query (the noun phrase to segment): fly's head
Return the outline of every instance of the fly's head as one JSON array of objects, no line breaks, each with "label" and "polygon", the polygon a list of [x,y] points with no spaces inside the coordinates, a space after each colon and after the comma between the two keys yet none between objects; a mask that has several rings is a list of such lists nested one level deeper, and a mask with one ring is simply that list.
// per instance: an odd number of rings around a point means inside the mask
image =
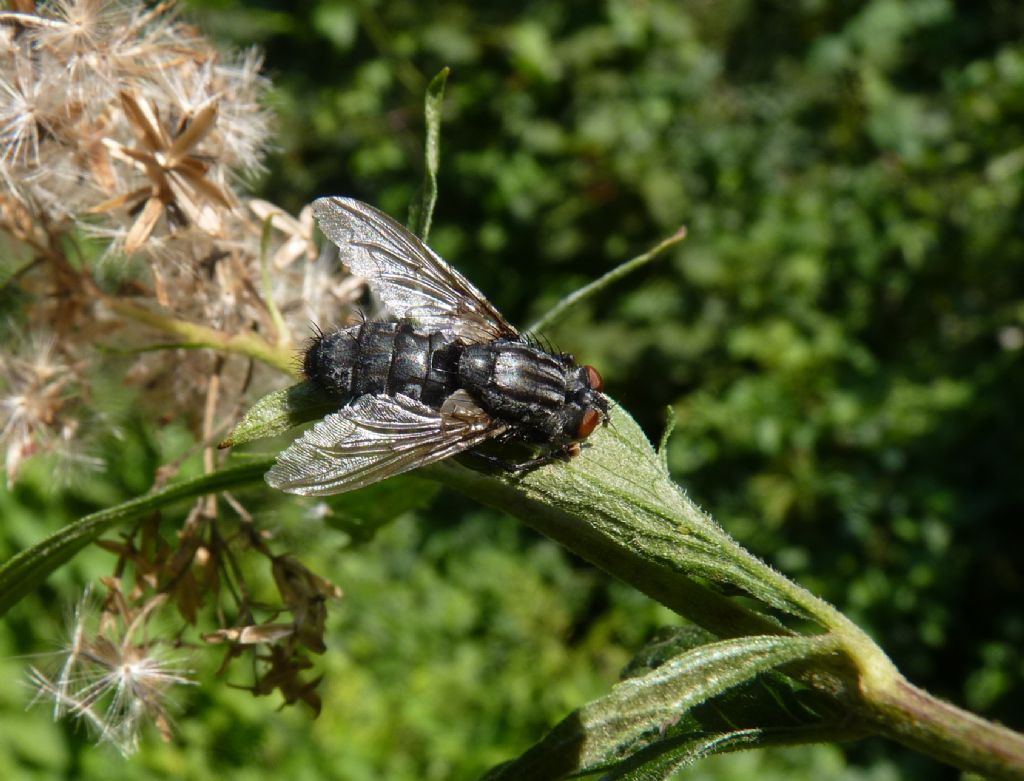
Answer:
[{"label": "fly's head", "polygon": [[603,392],[603,380],[600,374],[593,366],[586,365],[575,368],[567,391],[567,416],[564,432],[569,442],[579,442],[587,438],[601,425],[608,421],[609,403]]}]

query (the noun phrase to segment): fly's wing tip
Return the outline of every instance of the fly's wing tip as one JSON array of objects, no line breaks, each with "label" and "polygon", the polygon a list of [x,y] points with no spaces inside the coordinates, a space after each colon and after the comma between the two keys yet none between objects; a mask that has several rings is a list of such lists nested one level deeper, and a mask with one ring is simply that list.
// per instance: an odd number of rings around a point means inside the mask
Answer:
[{"label": "fly's wing tip", "polygon": [[276,462],[264,475],[265,482],[271,487],[279,490],[288,491],[290,482],[287,475],[284,474],[285,470],[280,468],[280,462]]},{"label": "fly's wing tip", "polygon": [[484,342],[503,337],[516,339],[519,333],[472,284],[393,218],[370,205],[351,198],[333,196],[315,199],[312,210],[322,233],[338,247],[341,261],[352,274],[368,279],[375,291],[397,318],[408,318],[431,330],[453,330],[471,342]]},{"label": "fly's wing tip", "polygon": [[300,495],[312,495],[324,493],[322,482],[324,475],[324,449],[329,448],[351,433],[355,426],[342,415],[332,413],[306,431],[279,454],[275,463],[264,475],[265,482],[272,487],[285,492]]},{"label": "fly's wing tip", "polygon": [[450,396],[440,411],[407,396],[365,395],[338,413],[332,413],[308,430],[280,454],[276,463],[265,475],[266,483],[279,490],[300,495],[329,495],[353,490],[462,452],[503,430],[462,390]]},{"label": "fly's wing tip", "polygon": [[316,221],[325,235],[334,242],[339,241],[335,237],[339,235],[339,231],[343,229],[349,224],[350,219],[344,204],[348,199],[335,196],[318,198],[312,202],[311,206]]},{"label": "fly's wing tip", "polygon": [[319,482],[316,477],[305,474],[294,474],[289,465],[283,465],[280,461],[264,475],[265,482],[271,487],[286,493],[302,496],[320,496],[329,495],[360,486],[353,485],[343,489],[334,489],[334,482]]},{"label": "fly's wing tip", "polygon": [[349,224],[361,218],[365,219],[367,215],[380,214],[379,210],[369,205],[355,199],[341,196],[326,196],[315,199],[312,203],[311,207],[315,218],[318,223],[339,224]]},{"label": "fly's wing tip", "polygon": [[[342,256],[342,261],[353,274],[381,282],[378,276],[386,270],[394,270],[394,264],[402,265],[404,257],[429,250],[417,247],[415,238],[390,217],[374,207],[355,199],[339,196],[329,196],[316,199],[311,205],[315,220],[324,236],[337,246]],[[386,259],[379,256],[382,249],[387,253],[397,254],[399,259]],[[410,240],[412,245],[406,246],[401,242]]]},{"label": "fly's wing tip", "polygon": [[297,475],[293,474],[293,470],[288,467],[284,462],[278,460],[271,469],[266,472],[264,476],[265,482],[271,487],[284,492],[301,495],[306,495],[308,492],[305,486],[298,484]]},{"label": "fly's wing tip", "polygon": [[334,213],[338,210],[342,208],[344,203],[351,199],[340,196],[323,196],[315,199],[311,205],[315,216],[319,217],[324,214]]}]

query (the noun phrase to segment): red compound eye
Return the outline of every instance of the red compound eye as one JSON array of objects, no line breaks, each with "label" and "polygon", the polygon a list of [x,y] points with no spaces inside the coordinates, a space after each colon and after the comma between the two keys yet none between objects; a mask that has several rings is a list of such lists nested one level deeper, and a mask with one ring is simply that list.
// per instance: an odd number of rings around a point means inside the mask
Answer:
[{"label": "red compound eye", "polygon": [[584,413],[575,437],[580,440],[584,439],[590,435],[600,424],[602,420],[602,415],[594,408],[588,408]]},{"label": "red compound eye", "polygon": [[587,365],[583,367],[585,369],[589,383],[592,389],[599,391],[603,391],[603,379],[599,372],[592,366]]}]

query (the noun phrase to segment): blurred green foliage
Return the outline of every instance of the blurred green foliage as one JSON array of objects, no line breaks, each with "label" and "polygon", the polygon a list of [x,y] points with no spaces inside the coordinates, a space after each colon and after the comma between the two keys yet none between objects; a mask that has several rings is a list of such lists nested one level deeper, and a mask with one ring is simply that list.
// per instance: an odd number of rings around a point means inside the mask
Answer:
[{"label": "blurred green foliage", "polygon": [[[610,392],[657,438],[667,404],[678,412],[669,461],[685,488],[739,539],[867,627],[913,682],[1018,728],[1024,725],[1024,589],[1020,524],[1024,495],[1024,11],[1015,0],[975,4],[950,0],[754,3],[737,0],[627,0],[501,3],[325,0],[298,3],[192,0],[200,26],[231,43],[262,46],[275,87],[280,150],[259,188],[263,196],[295,210],[317,194],[351,194],[403,217],[422,176],[422,96],[430,76],[450,65],[432,245],[490,296],[512,320],[525,323],[570,291],[686,223],[691,233],[681,249],[579,309],[549,337],[602,369]],[[468,501],[443,493],[433,507],[344,546],[337,533],[304,516],[293,499],[261,503],[261,518],[347,591],[324,659],[326,707],[318,722],[208,682],[180,718],[181,745],[153,745],[118,771],[119,777],[264,778],[267,766],[294,779],[465,779],[521,750],[570,709],[602,691],[667,612]],[[694,778],[938,778],[939,767],[895,746],[869,743],[721,758],[697,767]],[[123,445],[149,453],[114,466],[98,495],[52,494],[35,483],[3,495],[3,555],[105,501],[143,490],[148,472],[180,451],[144,426],[126,433]],[[111,756],[49,724],[39,710],[24,718],[9,690],[0,717],[0,775],[11,778],[107,777]],[[104,572],[99,553],[81,558],[0,630],[5,655],[37,650],[76,580]],[[11,681],[19,664],[2,663]]]}]

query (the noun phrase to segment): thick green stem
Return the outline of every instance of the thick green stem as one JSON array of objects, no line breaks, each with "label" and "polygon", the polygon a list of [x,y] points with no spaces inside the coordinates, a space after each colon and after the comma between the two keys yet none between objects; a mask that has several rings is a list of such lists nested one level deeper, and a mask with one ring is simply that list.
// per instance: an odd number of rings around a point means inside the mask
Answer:
[{"label": "thick green stem", "polygon": [[878,732],[909,747],[961,768],[974,771],[991,778],[1021,781],[1024,777],[1024,735],[983,719],[935,697],[911,684],[900,675],[885,686],[862,692],[868,709],[868,720]]}]

